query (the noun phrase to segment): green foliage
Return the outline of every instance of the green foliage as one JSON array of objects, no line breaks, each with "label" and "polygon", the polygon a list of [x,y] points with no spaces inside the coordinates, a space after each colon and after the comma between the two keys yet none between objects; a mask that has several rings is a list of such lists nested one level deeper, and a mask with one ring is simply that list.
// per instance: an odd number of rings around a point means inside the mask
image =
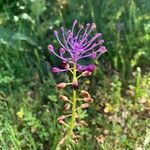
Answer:
[{"label": "green foliage", "polygon": [[[150,116],[150,74],[148,73],[150,69],[149,63],[150,59],[149,43],[150,37],[150,26],[148,13],[150,6],[148,0],[87,0],[83,1],[79,0],[53,0],[49,1],[43,0],[16,0],[10,1],[1,0],[0,3],[0,149],[5,150],[11,149],[16,150],[27,149],[35,150],[40,149],[49,150],[54,150],[58,142],[62,136],[62,128],[57,122],[57,118],[61,115],[62,105],[58,98],[58,95],[55,89],[55,83],[62,79],[67,81],[69,76],[63,74],[55,75],[56,82],[50,70],[54,63],[59,65],[59,60],[49,54],[47,50],[48,43],[53,43],[57,50],[58,46],[53,36],[53,29],[56,29],[62,25],[68,28],[74,19],[79,20],[80,24],[84,24],[88,22],[96,22],[96,32],[102,32],[105,40],[105,44],[108,50],[107,54],[100,57],[94,62],[97,66],[97,70],[89,80],[83,79],[82,89],[90,89],[94,102],[89,110],[79,112],[81,117],[85,119],[88,124],[88,127],[79,127],[81,139],[71,146],[73,150],[92,150],[97,149],[108,150],[112,149],[116,150],[129,149],[139,150],[141,148],[148,150],[150,149],[150,136],[149,132]],[[70,93],[70,89],[67,89],[67,93]]]}]

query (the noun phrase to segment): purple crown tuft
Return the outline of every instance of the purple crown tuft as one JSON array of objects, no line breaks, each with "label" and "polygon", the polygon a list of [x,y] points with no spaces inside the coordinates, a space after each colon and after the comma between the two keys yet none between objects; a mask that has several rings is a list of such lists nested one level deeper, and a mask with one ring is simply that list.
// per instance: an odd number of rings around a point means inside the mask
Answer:
[{"label": "purple crown tuft", "polygon": [[[72,28],[66,31],[65,32],[64,27],[61,27],[62,37],[62,39],[60,39],[60,37],[57,31],[54,31],[54,34],[56,37],[61,46],[61,48],[58,55],[55,51],[52,45],[47,46],[49,47],[47,48],[58,57],[64,61],[68,63],[77,64],[78,66],[78,61],[85,58],[90,58],[95,59],[98,53],[101,54],[102,54],[107,51],[105,47],[101,45],[105,42],[104,41],[101,37],[102,37],[102,34],[100,33],[95,34],[95,36],[91,37],[90,38],[90,34],[95,27],[96,27],[94,23],[91,26],[88,22],[86,25],[85,30],[82,25],[78,31],[79,32],[75,32],[75,28],[78,23],[76,19],[73,23]],[[79,70],[82,68],[78,67],[80,68]],[[65,56],[64,54],[65,52]]]}]

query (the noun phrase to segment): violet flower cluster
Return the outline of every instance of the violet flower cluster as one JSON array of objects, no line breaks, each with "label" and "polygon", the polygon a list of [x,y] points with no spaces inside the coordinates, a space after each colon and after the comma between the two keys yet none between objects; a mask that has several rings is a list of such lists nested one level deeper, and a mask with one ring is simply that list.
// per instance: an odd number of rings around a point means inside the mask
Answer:
[{"label": "violet flower cluster", "polygon": [[95,70],[95,65],[91,64],[90,64],[86,66],[81,65],[79,62],[81,59],[88,58],[95,59],[97,55],[98,54],[102,54],[107,51],[105,47],[101,45],[105,42],[104,41],[101,37],[102,37],[102,34],[100,33],[95,34],[93,37],[90,37],[90,34],[95,27],[95,23],[91,24],[87,23],[85,29],[82,25],[80,28],[77,33],[76,31],[75,33],[75,28],[77,24],[77,23],[76,19],[73,23],[72,28],[66,31],[65,31],[64,27],[61,27],[61,35],[59,35],[57,31],[54,31],[54,34],[56,37],[61,46],[58,53],[57,53],[52,45],[48,45],[48,48],[50,51],[52,53],[62,60],[63,61],[64,69],[62,69],[55,67],[52,70],[52,72],[58,72],[67,71],[68,69],[66,66],[66,64],[76,64],[77,68],[77,71],[81,71],[79,72],[86,71],[91,71]]}]

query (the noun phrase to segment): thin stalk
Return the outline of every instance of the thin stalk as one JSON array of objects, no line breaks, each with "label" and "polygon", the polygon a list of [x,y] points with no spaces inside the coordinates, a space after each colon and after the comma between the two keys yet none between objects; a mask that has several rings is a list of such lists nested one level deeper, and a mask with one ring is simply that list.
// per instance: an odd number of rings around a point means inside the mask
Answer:
[{"label": "thin stalk", "polygon": [[[68,127],[67,133],[65,137],[65,142],[67,146],[73,134],[73,130],[75,125],[76,109],[77,111],[76,107],[77,97],[77,93],[75,89],[73,89],[72,102],[71,100],[72,106],[72,108],[71,121]],[[77,74],[76,65],[75,63],[73,66],[72,74],[73,74],[72,84],[73,83],[77,82],[77,76],[76,72]],[[59,144],[56,146],[56,150],[60,150],[61,148]]]},{"label": "thin stalk", "polygon": [[[76,109],[77,94],[76,90],[74,89],[73,88],[72,102],[72,113],[71,120],[68,130],[66,137],[67,139],[66,138],[67,141],[66,142],[70,139],[73,134],[73,131],[75,123]],[[77,82],[77,78],[76,73],[77,72],[76,69],[76,64],[74,64],[73,69],[73,78],[72,82],[75,83],[73,82]]]}]

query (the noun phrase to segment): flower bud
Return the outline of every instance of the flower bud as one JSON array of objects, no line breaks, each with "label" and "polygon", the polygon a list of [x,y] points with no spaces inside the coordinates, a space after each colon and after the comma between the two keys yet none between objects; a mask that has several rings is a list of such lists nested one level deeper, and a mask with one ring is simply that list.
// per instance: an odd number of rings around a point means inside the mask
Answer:
[{"label": "flower bud", "polygon": [[62,138],[59,142],[59,145],[63,145],[65,142],[66,138]]},{"label": "flower bud", "polygon": [[99,52],[102,54],[106,52],[107,50],[105,46],[102,46],[99,48]]},{"label": "flower bud", "polygon": [[97,43],[101,44],[104,43],[104,40],[101,40]]},{"label": "flower bud", "polygon": [[61,27],[61,31],[64,32],[64,27]]},{"label": "flower bud", "polygon": [[65,49],[64,48],[60,48],[59,53],[60,51],[60,55],[63,55],[65,53]]},{"label": "flower bud", "polygon": [[80,87],[79,86],[78,82],[73,82],[72,86],[74,90],[76,90]]},{"label": "flower bud", "polygon": [[92,23],[92,28],[95,29],[96,28],[96,24],[94,23]]},{"label": "flower bud", "polygon": [[98,37],[102,36],[102,33],[98,33],[94,36]]},{"label": "flower bud", "polygon": [[69,36],[71,32],[71,30],[68,30],[67,32],[67,36]]},{"label": "flower bud", "polygon": [[49,49],[52,53],[54,50],[54,49],[52,45],[48,45],[48,51]]},{"label": "flower bud", "polygon": [[86,26],[89,27],[90,25],[90,23],[87,23]]},{"label": "flower bud", "polygon": [[88,108],[89,106],[89,104],[87,103],[82,104],[80,107],[83,108]]},{"label": "flower bud", "polygon": [[64,110],[67,111],[70,109],[71,106],[68,102],[66,105],[65,103]]},{"label": "flower bud", "polygon": [[78,123],[81,125],[89,126],[88,125],[85,121],[84,121],[82,120]]},{"label": "flower bud", "polygon": [[90,97],[84,97],[83,101],[84,100],[86,102],[93,102],[93,99]]},{"label": "flower bud", "polygon": [[89,71],[84,71],[84,73],[83,71],[81,75],[84,77],[90,76],[92,73]]},{"label": "flower bud", "polygon": [[90,95],[87,91],[83,90],[82,89],[81,94],[82,96],[88,98],[90,97]]},{"label": "flower bud", "polygon": [[64,62],[63,60],[62,65],[65,69],[69,70],[70,66],[69,65],[65,60]]},{"label": "flower bud", "polygon": [[58,121],[63,120],[67,117],[63,115],[61,116],[56,120]]},{"label": "flower bud", "polygon": [[66,85],[67,84],[63,82],[58,84],[55,86],[59,89],[63,89]]},{"label": "flower bud", "polygon": [[74,20],[73,25],[76,25],[77,24],[77,20]]},{"label": "flower bud", "polygon": [[51,71],[54,73],[57,73],[61,71],[62,70],[56,67],[53,67]]},{"label": "flower bud", "polygon": [[73,139],[75,139],[73,140],[81,138],[81,136],[77,135],[73,135]]},{"label": "flower bud", "polygon": [[59,123],[63,125],[66,123],[62,120],[58,120]]},{"label": "flower bud", "polygon": [[80,116],[76,114],[75,117],[75,119],[79,119],[80,117]]},{"label": "flower bud", "polygon": [[54,32],[55,36],[58,36],[58,32],[55,30]]},{"label": "flower bud", "polygon": [[66,102],[67,101],[69,100],[68,97],[64,96],[65,95],[60,95],[59,98]]}]

